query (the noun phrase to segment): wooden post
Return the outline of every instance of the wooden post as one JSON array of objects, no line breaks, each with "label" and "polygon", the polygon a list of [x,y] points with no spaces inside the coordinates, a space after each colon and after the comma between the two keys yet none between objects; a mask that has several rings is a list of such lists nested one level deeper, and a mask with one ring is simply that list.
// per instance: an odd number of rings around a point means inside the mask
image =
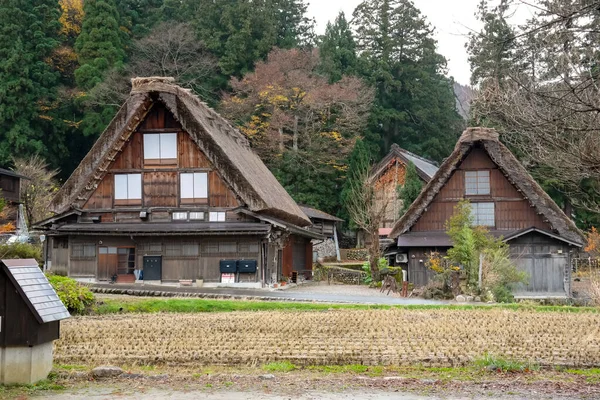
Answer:
[{"label": "wooden post", "polygon": [[482,272],[484,256],[483,253],[480,253],[479,260],[478,282],[478,287],[480,291],[482,287]]},{"label": "wooden post", "polygon": [[336,257],[338,262],[341,261],[341,257],[340,252],[338,239],[337,234],[337,228],[335,222],[334,224],[333,230],[334,236],[334,240],[336,253]]}]

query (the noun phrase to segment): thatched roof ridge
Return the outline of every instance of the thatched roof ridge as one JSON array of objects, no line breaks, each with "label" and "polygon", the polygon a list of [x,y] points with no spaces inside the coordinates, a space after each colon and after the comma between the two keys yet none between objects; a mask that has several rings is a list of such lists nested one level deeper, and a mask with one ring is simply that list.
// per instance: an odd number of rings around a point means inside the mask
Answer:
[{"label": "thatched roof ridge", "polygon": [[433,161],[427,159],[410,152],[402,148],[395,143],[394,143],[385,157],[371,169],[370,176],[372,180],[377,179],[384,173],[390,162],[395,158],[399,158],[405,163],[411,162],[415,165],[417,173],[424,182],[428,182],[434,175],[438,168]]},{"label": "thatched roof ridge", "polygon": [[494,162],[509,180],[549,222],[555,232],[561,236],[573,242],[583,244],[585,239],[582,233],[532,177],[505,145],[500,142],[498,134],[494,129],[476,127],[465,130],[457,143],[453,152],[443,163],[436,174],[423,189],[419,196],[412,204],[404,215],[395,224],[389,237],[395,238],[408,231],[419,219],[465,157],[476,144],[480,144]]},{"label": "thatched roof ridge", "polygon": [[99,182],[97,178],[104,173],[101,168],[105,160],[111,158],[111,153],[121,148],[130,135],[143,119],[153,101],[160,101],[168,108],[219,172],[224,179],[240,197],[250,210],[274,216],[296,225],[303,226],[310,225],[310,221],[256,154],[251,149],[247,138],[227,121],[188,90],[175,85],[172,78],[156,77],[132,79],[131,95],[78,167],[56,195],[52,205],[53,212],[60,213],[83,206]]}]

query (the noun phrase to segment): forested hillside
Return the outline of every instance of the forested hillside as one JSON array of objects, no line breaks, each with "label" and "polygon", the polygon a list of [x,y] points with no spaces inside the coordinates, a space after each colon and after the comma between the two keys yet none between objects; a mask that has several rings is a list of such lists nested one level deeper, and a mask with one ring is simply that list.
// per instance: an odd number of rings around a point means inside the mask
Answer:
[{"label": "forested hillside", "polygon": [[116,112],[128,92],[131,76],[170,75],[240,126],[264,161],[297,200],[336,213],[340,208],[339,192],[349,167],[348,160],[357,139],[363,139],[373,161],[394,143],[440,162],[448,153],[464,124],[455,106],[452,80],[446,77],[446,60],[437,51],[432,27],[409,0],[365,0],[350,17],[341,14],[329,23],[323,37],[314,33],[314,21],[306,15],[306,0],[35,0],[6,0],[0,6],[0,166],[13,167],[13,156],[26,157],[38,153],[53,168],[59,168],[62,179],[66,179]]}]

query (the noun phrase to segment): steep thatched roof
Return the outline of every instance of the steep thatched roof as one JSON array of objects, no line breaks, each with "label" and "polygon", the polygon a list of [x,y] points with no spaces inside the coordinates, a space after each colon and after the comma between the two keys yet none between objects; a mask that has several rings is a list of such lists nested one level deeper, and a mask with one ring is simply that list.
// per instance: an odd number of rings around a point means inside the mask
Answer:
[{"label": "steep thatched roof", "polygon": [[373,168],[370,175],[371,179],[376,179],[384,173],[389,164],[393,159],[398,158],[405,163],[411,162],[415,165],[418,175],[422,178],[424,182],[428,182],[434,176],[438,169],[438,168],[433,161],[426,159],[399,147],[396,143],[393,143],[388,154],[377,164]]},{"label": "steep thatched roof", "polygon": [[63,213],[72,208],[82,208],[108,170],[110,163],[142,121],[154,102],[161,101],[190,135],[225,180],[251,211],[274,216],[291,223],[301,226],[309,225],[310,221],[256,154],[251,150],[247,138],[223,118],[188,90],[175,85],[172,77],[133,78],[131,94],[109,125],[77,168],[61,188],[53,200],[50,208],[56,213]]},{"label": "steep thatched roof", "polygon": [[571,219],[567,217],[564,213],[523,167],[509,149],[500,142],[498,134],[495,130],[486,128],[468,128],[461,136],[453,152],[443,163],[435,175],[424,188],[420,194],[407,211],[395,225],[389,237],[395,238],[409,231],[422,215],[438,193],[451,177],[453,173],[475,145],[479,144],[508,179],[548,221],[555,233],[573,242],[583,244],[585,240],[582,234]]}]

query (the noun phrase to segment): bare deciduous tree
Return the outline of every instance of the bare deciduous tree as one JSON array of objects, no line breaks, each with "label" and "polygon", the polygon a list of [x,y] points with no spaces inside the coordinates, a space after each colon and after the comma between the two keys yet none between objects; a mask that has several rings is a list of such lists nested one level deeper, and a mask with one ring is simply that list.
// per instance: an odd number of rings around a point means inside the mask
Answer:
[{"label": "bare deciduous tree", "polygon": [[28,158],[16,158],[13,160],[15,167],[15,172],[28,178],[21,180],[21,197],[25,211],[27,223],[30,227],[35,223],[47,218],[51,215],[48,209],[51,200],[58,188],[56,178],[59,170],[50,170],[47,162],[40,155],[34,155]]},{"label": "bare deciduous tree", "polygon": [[217,60],[206,49],[203,43],[198,39],[192,26],[186,23],[172,24],[162,23],[153,29],[149,35],[133,43],[131,61],[123,70],[114,69],[109,72],[103,82],[97,85],[90,91],[87,101],[89,105],[105,105],[119,106],[123,103],[129,92],[130,78],[138,76],[172,76],[180,86],[192,89],[196,94],[207,100],[210,96],[210,84],[215,75],[217,68]]},{"label": "bare deciduous tree", "polygon": [[538,9],[538,13],[526,26],[515,32],[516,43],[512,63],[505,76],[483,81],[478,97],[472,107],[474,119],[479,123],[493,125],[503,134],[503,138],[521,153],[522,159],[535,169],[535,175],[565,194],[575,206],[595,212],[600,212],[600,91],[599,74],[600,54],[594,44],[600,40],[600,1],[582,0],[544,0]]},{"label": "bare deciduous tree", "polygon": [[[350,189],[350,193],[346,202],[346,207],[351,218],[355,225],[367,235],[370,268],[373,280],[380,281],[378,262],[381,255],[381,251],[379,237],[379,228],[386,216],[391,197],[386,192],[386,188],[377,188],[377,182],[369,177],[369,165],[365,163],[365,165],[360,166],[359,179],[357,179]],[[395,190],[395,187],[388,190]]]}]

